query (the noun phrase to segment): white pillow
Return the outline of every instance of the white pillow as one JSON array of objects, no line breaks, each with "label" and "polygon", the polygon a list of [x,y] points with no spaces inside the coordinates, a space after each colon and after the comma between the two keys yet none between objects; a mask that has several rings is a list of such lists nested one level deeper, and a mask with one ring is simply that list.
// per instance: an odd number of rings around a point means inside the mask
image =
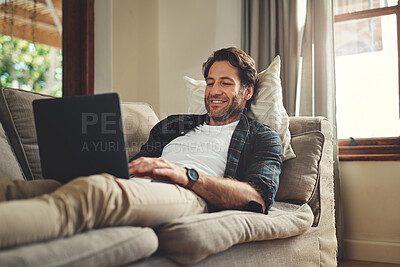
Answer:
[{"label": "white pillow", "polygon": [[186,76],[183,77],[184,81],[184,84],[186,88],[189,105],[188,112],[190,114],[203,114],[207,113],[206,106],[205,108],[204,101],[206,82],[203,80],[196,80]]},{"label": "white pillow", "polygon": [[[282,90],[280,76],[280,58],[278,54],[267,69],[259,73],[259,85],[258,90],[251,105],[250,110],[248,113],[249,117],[253,118],[274,129],[279,135],[282,141],[283,151],[283,160],[287,160],[296,157],[294,152],[290,144],[291,140],[291,135],[289,129],[289,117],[283,105],[282,96]],[[186,76],[184,78],[184,84],[186,88],[189,105],[188,112],[191,114],[202,114],[207,113],[204,103],[204,98],[206,83],[204,80],[195,80]]]}]

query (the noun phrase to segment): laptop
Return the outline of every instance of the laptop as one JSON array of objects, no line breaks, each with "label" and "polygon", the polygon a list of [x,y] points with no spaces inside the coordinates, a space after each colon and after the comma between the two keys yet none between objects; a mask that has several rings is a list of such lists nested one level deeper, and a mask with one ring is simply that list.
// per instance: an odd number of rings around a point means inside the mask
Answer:
[{"label": "laptop", "polygon": [[77,96],[49,99],[42,99],[33,101],[33,106],[37,138],[43,178],[56,180],[65,183],[77,177],[103,173],[108,173],[120,178],[129,178],[128,161],[123,124],[121,115],[119,95],[114,93],[85,96]]}]

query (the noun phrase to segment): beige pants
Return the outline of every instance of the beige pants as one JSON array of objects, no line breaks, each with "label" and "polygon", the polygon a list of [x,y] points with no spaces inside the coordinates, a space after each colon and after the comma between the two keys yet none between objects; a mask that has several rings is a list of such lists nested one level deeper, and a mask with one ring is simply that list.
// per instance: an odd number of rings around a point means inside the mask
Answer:
[{"label": "beige pants", "polygon": [[[110,226],[127,225],[156,227],[173,219],[190,215],[207,212],[207,205],[205,201],[193,192],[177,185],[162,183],[154,183],[138,182],[115,178],[111,175],[103,174],[82,178],[78,178],[60,187],[51,193],[29,199],[21,200],[0,202],[0,249],[17,245],[67,236],[89,229]],[[10,182],[7,190],[1,189],[3,183],[0,183],[0,193],[10,191]],[[49,188],[49,192],[57,187],[54,183]],[[24,190],[30,192],[30,196],[35,196],[30,190]],[[18,183],[19,188],[25,187]],[[27,197],[22,195],[18,198]]]}]

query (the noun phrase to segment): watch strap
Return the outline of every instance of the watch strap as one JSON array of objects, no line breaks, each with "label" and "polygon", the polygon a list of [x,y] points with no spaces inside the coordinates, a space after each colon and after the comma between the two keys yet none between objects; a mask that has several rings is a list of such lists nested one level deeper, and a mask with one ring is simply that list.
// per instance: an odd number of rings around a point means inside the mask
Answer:
[{"label": "watch strap", "polygon": [[190,179],[190,178],[188,174],[189,168],[185,167],[187,175],[189,181],[184,187],[184,188],[191,189],[194,184],[197,180],[194,180]]},{"label": "watch strap", "polygon": [[190,189],[191,189],[191,188],[194,184],[196,181],[189,179],[189,181],[187,185],[186,184],[185,188]]}]

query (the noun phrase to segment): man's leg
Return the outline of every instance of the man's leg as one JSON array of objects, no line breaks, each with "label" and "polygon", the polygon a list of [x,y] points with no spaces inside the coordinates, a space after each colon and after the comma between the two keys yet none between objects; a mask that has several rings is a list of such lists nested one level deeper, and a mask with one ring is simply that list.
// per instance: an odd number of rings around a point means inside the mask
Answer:
[{"label": "man's leg", "polygon": [[5,201],[11,200],[32,198],[38,196],[52,192],[56,189],[62,185],[59,182],[54,180],[34,180],[30,181],[22,180],[0,179],[0,202]]},{"label": "man's leg", "polygon": [[27,200],[5,202],[0,204],[0,248],[72,235],[88,229],[97,228],[108,226],[125,225],[146,226],[155,227],[172,219],[208,211],[204,200],[191,191],[176,185],[161,183],[144,183],[115,178],[110,175],[103,174],[73,180],[50,194]]}]

